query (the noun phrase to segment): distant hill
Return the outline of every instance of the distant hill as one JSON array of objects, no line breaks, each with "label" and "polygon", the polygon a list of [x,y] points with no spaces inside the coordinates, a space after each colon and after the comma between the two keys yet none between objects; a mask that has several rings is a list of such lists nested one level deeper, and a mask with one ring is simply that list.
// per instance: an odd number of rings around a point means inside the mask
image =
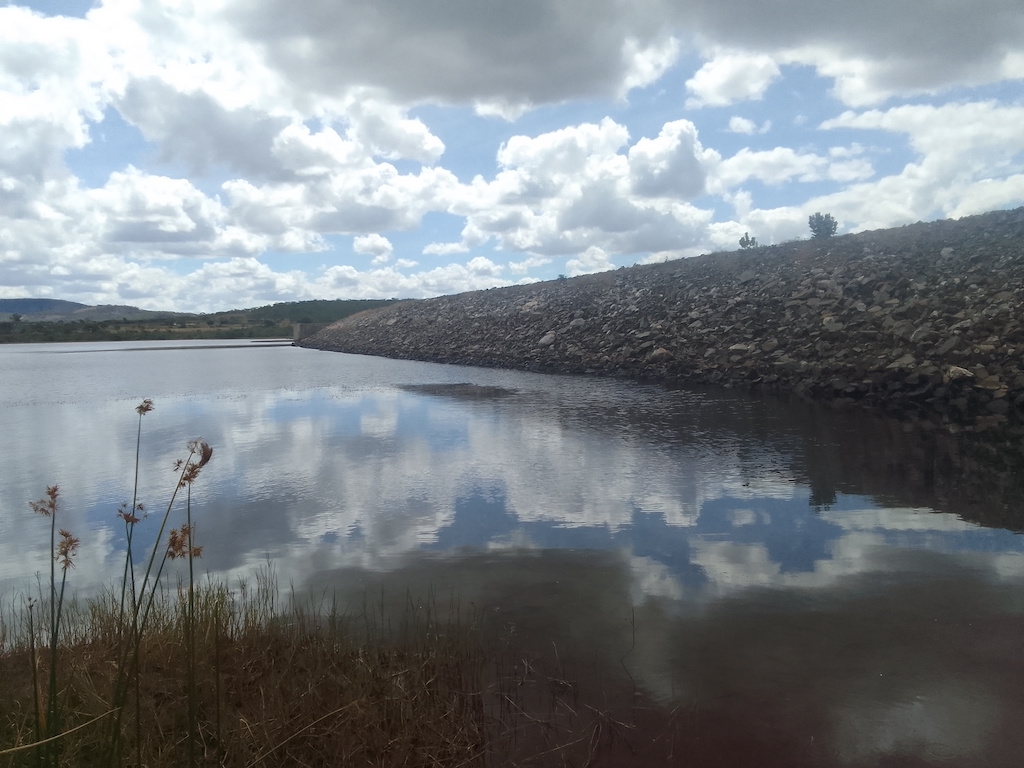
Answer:
[{"label": "distant hill", "polygon": [[87,307],[87,305],[75,302],[53,299],[31,298],[20,298],[16,299],[0,299],[0,315],[19,314],[23,315],[40,314],[68,314]]},{"label": "distant hill", "polygon": [[177,320],[203,319],[230,323],[271,321],[275,323],[308,322],[333,322],[356,312],[388,305],[395,300],[317,300],[294,302],[285,302],[248,309],[239,309],[207,314],[145,310],[125,305],[104,305],[92,306],[70,301],[51,299],[20,298],[16,299],[0,299],[0,321],[10,321],[16,313],[22,322],[29,323],[135,321],[164,319]]},{"label": "distant hill", "polygon": [[215,313],[204,317],[216,319],[229,319],[234,316],[243,315],[251,320],[281,322],[330,323],[362,311],[384,307],[395,302],[395,299],[377,300],[355,300],[344,299],[340,300],[311,300],[295,302],[284,302],[248,309]]},{"label": "distant hill", "polygon": [[119,341],[146,339],[269,338],[292,338],[295,324],[329,324],[353,314],[386,306],[396,300],[320,300],[280,303],[247,309],[239,309],[207,314],[143,310],[136,307],[121,305],[90,306],[70,301],[24,298],[0,300],[0,343],[66,342],[71,341]]},{"label": "distant hill", "polygon": [[97,322],[112,320],[141,320],[196,316],[190,313],[180,313],[164,311],[151,311],[125,305],[104,305],[92,306],[69,301],[45,299],[8,299],[0,301],[0,320],[10,320],[15,313],[21,315],[22,322],[74,322],[78,321]]}]

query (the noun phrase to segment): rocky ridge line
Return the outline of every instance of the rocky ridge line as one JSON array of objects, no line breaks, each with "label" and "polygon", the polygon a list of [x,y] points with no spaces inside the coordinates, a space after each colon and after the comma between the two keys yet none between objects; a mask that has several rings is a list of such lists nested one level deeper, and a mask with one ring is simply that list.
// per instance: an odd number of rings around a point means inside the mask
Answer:
[{"label": "rocky ridge line", "polygon": [[1009,422],[1024,422],[1024,207],[964,218],[693,258],[547,282],[405,302],[345,319],[302,342],[302,346],[343,352],[523,370],[625,376],[668,383],[695,382],[787,392],[841,406],[861,404],[930,424],[981,429]]}]

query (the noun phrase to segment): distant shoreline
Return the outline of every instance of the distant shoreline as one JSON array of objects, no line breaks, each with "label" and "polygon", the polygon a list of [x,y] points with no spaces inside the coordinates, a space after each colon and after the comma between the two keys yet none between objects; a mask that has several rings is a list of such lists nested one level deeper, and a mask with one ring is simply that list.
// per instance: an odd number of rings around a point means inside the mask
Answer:
[{"label": "distant shoreline", "polygon": [[[288,346],[294,346],[294,342],[289,339],[277,339],[257,340],[240,340],[236,343],[210,344],[199,345],[179,344],[163,346],[134,346],[101,350],[94,349],[86,350],[61,350],[58,354],[79,354],[102,351],[115,351],[119,352],[181,350],[185,349],[194,350],[204,350],[234,348],[244,348]],[[64,342],[68,343],[103,343],[101,342]],[[195,339],[192,341],[205,341],[205,339]],[[131,341],[126,341],[125,344],[131,344]]]}]

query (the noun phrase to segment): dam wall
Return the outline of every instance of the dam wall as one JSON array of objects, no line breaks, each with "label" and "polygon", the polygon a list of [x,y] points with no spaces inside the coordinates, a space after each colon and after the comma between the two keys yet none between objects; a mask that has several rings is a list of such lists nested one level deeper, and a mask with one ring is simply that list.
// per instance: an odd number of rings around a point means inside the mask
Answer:
[{"label": "dam wall", "polygon": [[701,383],[785,393],[842,407],[866,406],[929,426],[973,430],[1021,424],[1024,413],[1024,207],[964,218],[703,256],[566,279],[404,302],[350,317],[298,342],[300,346],[367,355],[560,373],[619,376],[671,384]]}]

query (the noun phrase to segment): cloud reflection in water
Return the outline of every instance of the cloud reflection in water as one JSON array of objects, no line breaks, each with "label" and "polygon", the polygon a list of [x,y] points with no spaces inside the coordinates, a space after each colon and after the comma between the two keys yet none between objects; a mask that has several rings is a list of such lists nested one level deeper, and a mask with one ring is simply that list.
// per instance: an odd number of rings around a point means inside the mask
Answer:
[{"label": "cloud reflection in water", "polygon": [[[628,670],[636,684],[656,700],[698,702],[704,744],[727,743],[739,722],[754,744],[784,751],[778,732],[805,746],[813,734],[829,755],[801,746],[793,764],[871,764],[879,754],[969,756],[995,766],[1015,749],[1014,735],[998,724],[1024,712],[1020,691],[1004,682],[1019,670],[1024,547],[1016,534],[964,521],[973,509],[925,484],[935,457],[884,424],[723,392],[674,392],[620,382],[438,366],[282,349],[193,352],[206,377],[181,374],[182,358],[155,352],[114,382],[89,354],[60,362],[68,383],[34,369],[19,381],[16,366],[0,369],[8,400],[0,399],[0,415],[12,446],[0,482],[0,592],[8,599],[46,569],[47,530],[27,509],[48,484],[61,484],[65,525],[83,540],[73,586],[86,591],[110,583],[119,572],[125,537],[114,523],[117,505],[129,497],[138,397],[154,396],[156,409],[143,423],[141,496],[150,511],[162,510],[174,481],[169,469],[189,438],[202,434],[217,451],[195,488],[197,532],[210,575],[235,581],[271,559],[283,586],[333,590],[356,601],[370,589],[427,585],[473,603],[528,637],[574,651],[581,669]],[[156,534],[151,519],[139,525],[137,542]]]}]

